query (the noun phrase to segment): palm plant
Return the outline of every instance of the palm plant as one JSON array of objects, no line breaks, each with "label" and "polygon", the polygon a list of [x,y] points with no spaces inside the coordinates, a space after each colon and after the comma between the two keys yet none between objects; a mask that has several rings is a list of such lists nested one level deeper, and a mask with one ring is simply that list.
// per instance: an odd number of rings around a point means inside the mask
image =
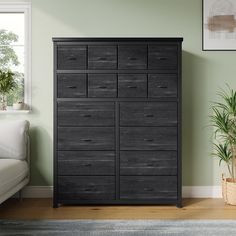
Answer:
[{"label": "palm plant", "polygon": [[235,180],[236,166],[236,92],[228,86],[228,91],[222,90],[216,94],[221,98],[222,102],[216,102],[212,104],[211,108],[213,113],[210,117],[211,123],[215,130],[214,132],[215,134],[214,153],[212,154],[220,159],[219,164],[225,162],[228,168],[229,173],[232,179]]},{"label": "palm plant", "polygon": [[7,94],[15,88],[16,88],[17,84],[14,77],[14,73],[13,73],[10,71],[9,70],[7,71],[0,70],[0,92],[1,98],[2,110],[5,110],[6,108],[6,98]]}]

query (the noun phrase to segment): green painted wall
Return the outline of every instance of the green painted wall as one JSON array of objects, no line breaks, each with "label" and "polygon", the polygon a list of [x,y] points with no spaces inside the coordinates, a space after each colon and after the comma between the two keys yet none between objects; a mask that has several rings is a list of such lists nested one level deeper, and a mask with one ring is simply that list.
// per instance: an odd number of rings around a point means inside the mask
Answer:
[{"label": "green painted wall", "polygon": [[126,37],[158,37],[179,36],[184,37],[183,50],[183,185],[219,185],[219,177],[221,172],[218,167],[218,162],[210,157],[212,146],[210,141],[212,129],[208,127],[209,103],[216,99],[216,90],[228,83],[236,90],[235,76],[236,72],[236,52],[202,52],[202,37],[201,33],[202,11],[201,0],[72,0],[32,0],[32,93],[33,111],[30,115],[19,116],[1,115],[1,119],[8,119],[25,118],[30,120],[32,125],[31,133],[32,141],[32,174],[31,185],[52,185],[52,126],[53,118],[52,114],[53,64],[52,37],[58,36],[91,37],[121,36]]}]

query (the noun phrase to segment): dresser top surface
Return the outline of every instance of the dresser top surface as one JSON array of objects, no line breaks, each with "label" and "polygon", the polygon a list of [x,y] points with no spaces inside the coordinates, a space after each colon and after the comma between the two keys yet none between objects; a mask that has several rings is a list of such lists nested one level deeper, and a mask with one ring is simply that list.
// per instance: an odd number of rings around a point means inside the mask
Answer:
[{"label": "dresser top surface", "polygon": [[133,41],[140,42],[182,42],[184,38],[180,37],[88,37],[54,37],[52,38],[53,42],[95,42],[93,41],[100,42],[115,42],[113,41],[122,42],[135,42]]}]

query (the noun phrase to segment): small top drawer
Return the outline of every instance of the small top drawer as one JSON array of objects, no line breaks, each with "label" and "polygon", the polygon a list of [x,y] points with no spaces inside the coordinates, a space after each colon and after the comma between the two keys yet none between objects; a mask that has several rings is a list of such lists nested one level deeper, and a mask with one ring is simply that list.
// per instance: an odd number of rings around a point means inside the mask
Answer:
[{"label": "small top drawer", "polygon": [[58,60],[57,69],[62,70],[73,70],[86,69],[87,61],[87,56],[86,58],[87,52],[87,47],[85,46],[72,46],[68,45],[66,46],[62,45],[64,46],[58,46]]},{"label": "small top drawer", "polygon": [[61,98],[71,98],[82,97],[86,97],[86,75],[84,74],[58,74],[57,79],[58,89],[57,87],[58,93],[58,97]]},{"label": "small top drawer", "polygon": [[148,68],[151,69],[161,69],[165,70],[166,69],[170,70],[173,69],[177,69],[177,64],[178,60],[177,57],[178,53],[178,49],[177,46],[173,45],[149,45],[148,50]]},{"label": "small top drawer", "polygon": [[173,74],[149,74],[148,79],[148,96],[151,97],[155,98],[156,97],[176,97],[178,96],[177,87],[178,83],[178,79],[177,75]]},{"label": "small top drawer", "polygon": [[88,77],[88,96],[91,97],[116,97],[117,95],[117,78],[116,74],[89,74]]},{"label": "small top drawer", "polygon": [[123,45],[118,47],[118,68],[121,69],[146,69],[147,67],[147,46],[145,45]]},{"label": "small top drawer", "polygon": [[119,75],[118,76],[118,96],[121,97],[147,97],[147,78],[146,74],[121,74]]},{"label": "small top drawer", "polygon": [[91,69],[116,69],[117,67],[117,47],[115,46],[89,46],[88,49],[88,68]]}]

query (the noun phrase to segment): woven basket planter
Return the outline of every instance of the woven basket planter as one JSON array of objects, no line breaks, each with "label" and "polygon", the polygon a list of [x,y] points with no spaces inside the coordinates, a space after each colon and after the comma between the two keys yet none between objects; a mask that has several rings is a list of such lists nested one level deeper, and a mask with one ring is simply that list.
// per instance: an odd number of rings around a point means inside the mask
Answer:
[{"label": "woven basket planter", "polygon": [[233,180],[232,178],[225,178],[223,175],[222,178],[222,192],[223,198],[225,203],[232,205],[236,205],[236,179]]}]

